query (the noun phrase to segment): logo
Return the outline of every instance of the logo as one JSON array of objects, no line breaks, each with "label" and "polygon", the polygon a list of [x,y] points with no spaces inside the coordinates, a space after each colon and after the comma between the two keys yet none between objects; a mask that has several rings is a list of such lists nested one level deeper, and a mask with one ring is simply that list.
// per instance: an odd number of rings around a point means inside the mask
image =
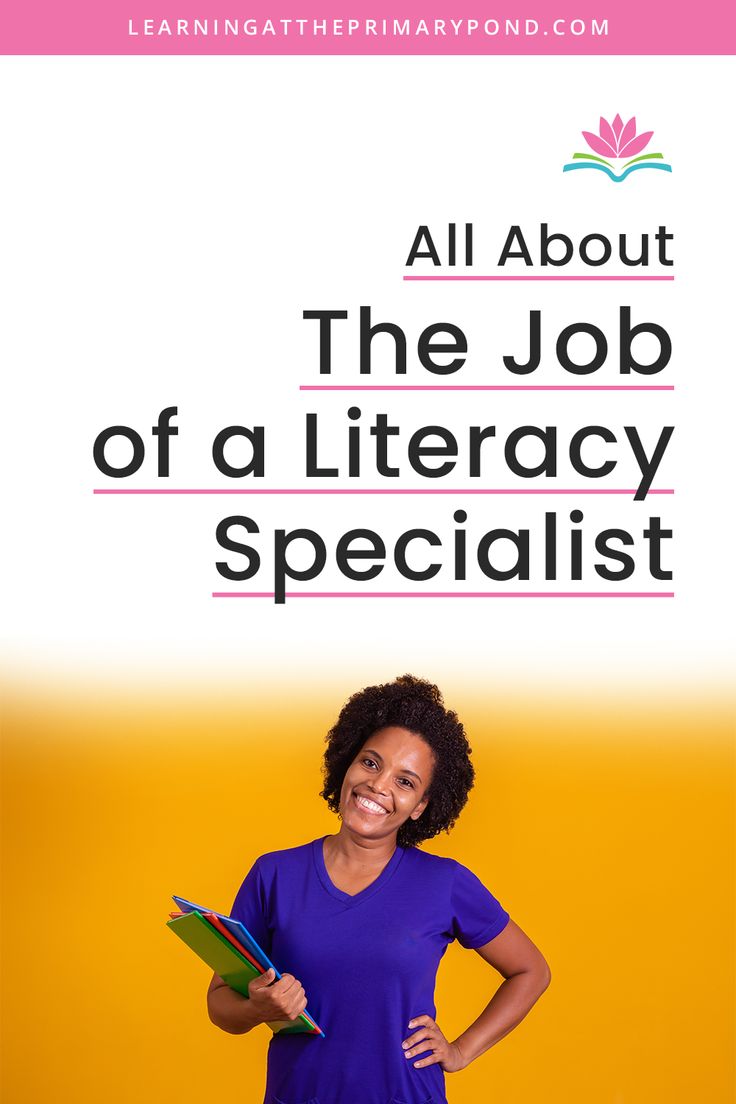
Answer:
[{"label": "logo", "polygon": [[573,162],[563,165],[563,172],[581,169],[594,169],[606,173],[613,182],[620,183],[633,172],[642,169],[655,169],[672,173],[672,166],[664,161],[662,153],[642,153],[652,137],[653,131],[636,134],[636,120],[633,116],[624,126],[621,116],[617,114],[611,124],[601,116],[598,136],[583,130],[582,134],[594,154],[577,152],[573,154]]}]

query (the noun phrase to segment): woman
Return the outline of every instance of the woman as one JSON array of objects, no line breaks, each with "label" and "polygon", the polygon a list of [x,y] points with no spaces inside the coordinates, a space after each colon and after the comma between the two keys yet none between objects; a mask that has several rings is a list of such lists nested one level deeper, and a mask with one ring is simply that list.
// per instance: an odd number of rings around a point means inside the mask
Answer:
[{"label": "woman", "polygon": [[[515,1027],[549,984],[549,969],[540,952],[475,876],[457,862],[417,850],[417,844],[452,826],[466,802],[474,775],[464,730],[455,713],[446,710],[437,687],[408,675],[389,684],[366,688],[349,699],[326,740],[324,799],[340,817],[339,833],[306,845],[262,856],[254,865],[238,893],[231,915],[243,922],[274,961],[292,971],[274,984],[271,972],[251,982],[248,999],[232,990],[215,974],[208,993],[209,1018],[224,1031],[243,1034],[262,1022],[295,1018],[307,1007],[325,1033],[324,1039],[305,1034],[274,1036],[269,1051],[265,1104],[446,1104],[444,1074],[461,1070]],[[475,951],[506,979],[477,1018],[453,1041],[448,1040],[435,1020],[434,985],[439,961],[453,938]]]}]

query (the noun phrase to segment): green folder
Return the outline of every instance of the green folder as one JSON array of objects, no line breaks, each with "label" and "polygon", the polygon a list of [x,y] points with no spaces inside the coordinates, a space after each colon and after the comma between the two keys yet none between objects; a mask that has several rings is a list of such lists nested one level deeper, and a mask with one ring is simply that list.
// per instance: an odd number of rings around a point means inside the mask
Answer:
[{"label": "green folder", "polygon": [[[248,984],[255,978],[261,976],[259,970],[249,961],[196,910],[167,921],[167,926],[234,990],[248,998]],[[315,1027],[301,1014],[295,1021],[274,1021],[267,1025],[278,1034],[305,1033],[316,1034]]]}]

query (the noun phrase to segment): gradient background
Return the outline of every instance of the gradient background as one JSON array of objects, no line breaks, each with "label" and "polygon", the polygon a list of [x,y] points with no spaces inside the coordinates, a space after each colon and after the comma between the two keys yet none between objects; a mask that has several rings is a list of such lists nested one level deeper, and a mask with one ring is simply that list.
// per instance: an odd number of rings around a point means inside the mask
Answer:
[{"label": "gradient background", "polygon": [[[164,928],[172,892],[227,910],[250,863],[263,851],[290,846],[335,830],[336,822],[319,797],[321,742],[345,695],[355,688],[336,685],[331,693],[278,689],[248,697],[115,696],[11,696],[3,759],[4,1033],[3,1099],[16,1104],[52,1099],[87,1104],[203,1097],[258,1102],[262,1098],[267,1030],[232,1038],[209,1024],[204,999],[210,972]],[[521,1028],[466,1070],[447,1079],[451,1104],[490,1099],[508,1104],[638,1104],[730,1101],[733,1082],[733,756],[725,703],[684,700],[671,707],[606,698],[522,700],[517,694],[456,692],[452,698],[472,738],[478,782],[456,830],[424,846],[474,868],[543,950],[552,966],[553,984]],[[485,1003],[499,979],[474,954],[451,946],[438,976],[438,1020],[449,1036],[460,1033]]]}]

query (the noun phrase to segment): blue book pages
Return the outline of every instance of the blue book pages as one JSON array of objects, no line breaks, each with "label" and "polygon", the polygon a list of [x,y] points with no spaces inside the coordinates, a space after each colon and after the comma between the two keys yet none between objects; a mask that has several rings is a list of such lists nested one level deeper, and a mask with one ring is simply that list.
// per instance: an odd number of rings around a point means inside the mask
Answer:
[{"label": "blue book pages", "polygon": [[274,969],[276,980],[280,979],[281,975],[257,942],[242,923],[214,910],[202,907],[178,896],[173,895],[172,899],[176,902],[181,911],[187,913],[194,911],[202,913],[211,913],[217,917],[231,933],[261,965],[264,970]]}]

